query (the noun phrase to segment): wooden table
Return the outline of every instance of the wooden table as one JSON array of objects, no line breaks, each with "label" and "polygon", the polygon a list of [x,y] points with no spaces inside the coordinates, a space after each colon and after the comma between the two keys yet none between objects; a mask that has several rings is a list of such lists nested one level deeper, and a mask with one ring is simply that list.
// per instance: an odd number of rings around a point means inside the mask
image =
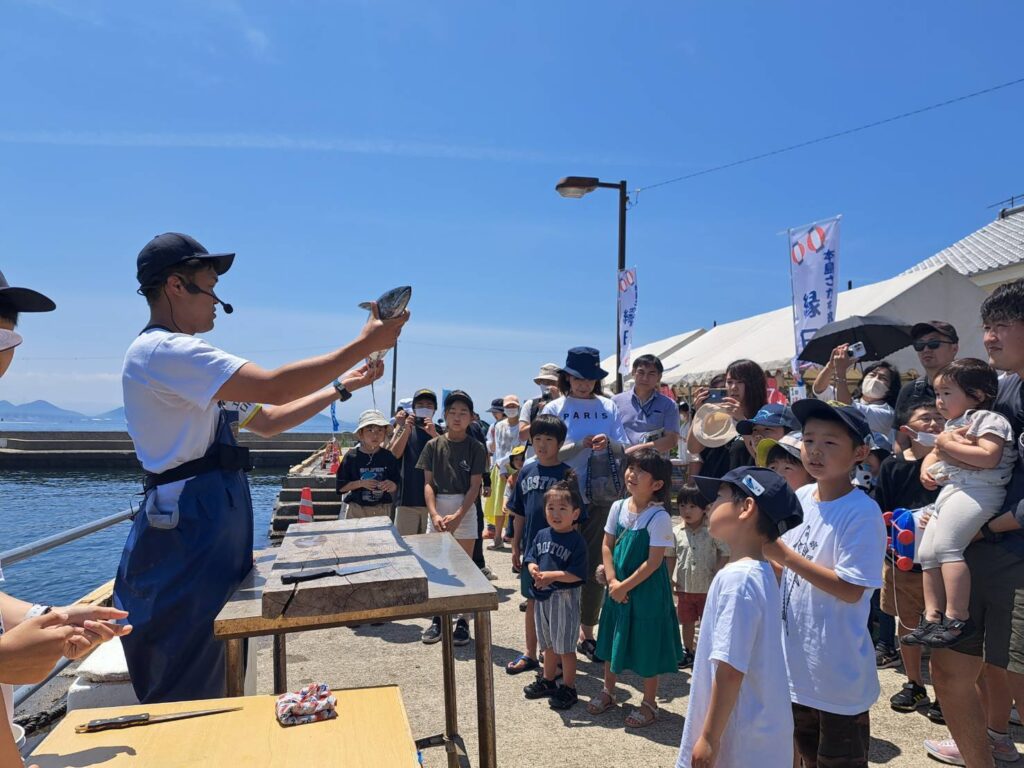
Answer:
[{"label": "wooden table", "polygon": [[[286,633],[382,621],[472,613],[474,618],[476,685],[479,740],[479,765],[483,768],[496,768],[496,748],[490,612],[498,609],[498,593],[450,534],[427,534],[405,537],[404,541],[428,577],[428,599],[422,603],[370,610],[349,611],[341,614],[270,619],[262,617],[262,589],[277,554],[271,549],[257,554],[254,569],[221,611],[214,623],[214,634],[227,642],[227,695],[241,695],[243,675],[243,639],[272,634],[274,641],[274,690],[279,693],[287,691],[287,672]],[[450,768],[459,767],[458,751],[462,742],[458,729],[453,636],[451,620],[443,620],[441,624],[445,714],[444,740]]]},{"label": "wooden table", "polygon": [[[345,766],[349,768],[414,768],[418,765],[416,748],[397,685],[336,691],[339,716],[333,720],[285,728],[276,721],[273,695],[71,711],[35,750],[26,762],[44,768],[101,765],[105,768],[208,768],[221,765],[254,768],[289,766]],[[153,715],[241,705],[243,710],[198,718],[88,734],[74,734],[75,726],[93,719],[147,712]]]}]

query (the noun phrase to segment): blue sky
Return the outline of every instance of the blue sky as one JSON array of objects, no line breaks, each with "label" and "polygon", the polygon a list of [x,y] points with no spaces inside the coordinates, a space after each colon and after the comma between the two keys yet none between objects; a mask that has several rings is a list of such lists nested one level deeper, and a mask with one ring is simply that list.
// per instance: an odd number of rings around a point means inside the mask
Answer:
[{"label": "blue sky", "polygon": [[[364,316],[354,305],[400,282],[416,289],[400,356],[399,390],[463,386],[482,401],[513,391],[528,397],[538,364],[562,359],[567,347],[585,343],[609,352],[614,342],[615,195],[601,190],[582,200],[562,200],[552,186],[568,173],[628,180],[631,189],[854,126],[1024,76],[1018,50],[1024,7],[1018,3],[814,3],[430,2],[247,2],[208,0],[132,4],[83,0],[0,0],[0,84],[4,100],[0,128],[0,266],[13,284],[37,287],[57,300],[58,312],[23,318],[25,343],[0,387],[0,400],[45,399],[95,412],[120,403],[120,356],[147,316],[134,279],[136,253],[151,236],[170,229],[191,233],[209,248],[239,253],[219,292],[237,308],[207,338],[268,367],[327,349],[352,337]],[[783,306],[789,297],[786,245],[779,230],[840,212],[844,217],[840,277],[861,284],[892,276],[995,218],[991,204],[1024,190],[1019,136],[1024,107],[1024,85],[863,133],[643,193],[629,213],[628,262],[639,270],[638,343]],[[369,402],[355,397],[346,419]]]}]

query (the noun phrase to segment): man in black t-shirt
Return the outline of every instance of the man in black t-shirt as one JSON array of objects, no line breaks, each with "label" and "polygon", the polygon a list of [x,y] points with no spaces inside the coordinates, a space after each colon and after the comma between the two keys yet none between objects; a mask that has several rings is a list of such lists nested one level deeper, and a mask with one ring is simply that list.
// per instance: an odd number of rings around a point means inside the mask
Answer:
[{"label": "man in black t-shirt", "polygon": [[428,389],[421,389],[413,396],[413,413],[409,414],[402,410],[396,413],[396,432],[390,447],[391,452],[402,462],[402,483],[399,501],[395,514],[395,525],[400,535],[413,535],[426,533],[428,513],[424,496],[424,473],[415,466],[427,442],[441,434],[433,419],[438,403],[436,394]]},{"label": "man in black t-shirt", "polygon": [[900,389],[895,408],[898,416],[908,411],[908,405],[911,400],[934,399],[935,393],[933,383],[937,372],[955,359],[959,350],[958,344],[959,340],[957,332],[953,325],[939,320],[916,323],[910,331],[914,347],[924,371],[923,375]]},{"label": "man in black t-shirt", "polygon": [[[975,684],[985,664],[1006,669],[1012,698],[1024,702],[1024,457],[1019,457],[1003,505],[1004,513],[981,527],[981,539],[971,544],[964,553],[971,577],[970,617],[977,629],[951,648],[932,650],[931,669],[936,692],[943,702],[943,713],[961,759],[969,766],[992,766],[993,749],[999,755],[1015,750],[1005,734],[986,730],[988,723]],[[1021,402],[1021,377],[1024,372],[1024,280],[1017,280],[997,288],[982,304],[983,341],[992,366],[1006,373],[1001,377],[996,402],[992,409],[1009,419],[1018,443],[1024,428],[1024,406]],[[941,449],[950,441],[959,440],[964,429],[940,434],[935,445],[941,460],[952,461]],[[947,744],[925,741],[925,747],[930,753],[949,748]],[[1005,724],[1009,714],[1000,712],[998,716]]]}]

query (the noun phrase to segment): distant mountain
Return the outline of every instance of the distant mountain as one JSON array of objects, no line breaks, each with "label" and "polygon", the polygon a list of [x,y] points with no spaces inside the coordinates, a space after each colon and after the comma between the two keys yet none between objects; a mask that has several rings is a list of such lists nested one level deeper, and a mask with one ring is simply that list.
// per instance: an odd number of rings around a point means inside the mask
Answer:
[{"label": "distant mountain", "polygon": [[90,417],[75,411],[64,409],[43,400],[39,400],[17,405],[5,400],[0,402],[0,419],[8,420],[41,421],[49,420],[66,422],[71,421],[88,421]]},{"label": "distant mountain", "polygon": [[[88,416],[79,412],[61,408],[53,404],[43,400],[17,405],[5,400],[0,400],[0,425],[8,421],[12,426],[19,423],[36,425],[32,429],[39,429],[47,425],[58,426],[64,424],[87,424],[86,429],[108,430],[123,430],[125,426],[125,414],[123,406],[94,416]],[[309,432],[330,433],[332,425],[331,420],[326,414],[318,414],[289,431],[291,432]],[[356,424],[348,422],[340,422],[340,432],[354,431]]]}]

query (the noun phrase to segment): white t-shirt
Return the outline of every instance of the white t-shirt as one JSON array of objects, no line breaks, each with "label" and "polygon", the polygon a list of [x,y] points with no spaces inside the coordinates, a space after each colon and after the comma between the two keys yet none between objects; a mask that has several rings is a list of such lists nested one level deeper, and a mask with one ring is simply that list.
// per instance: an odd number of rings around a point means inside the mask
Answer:
[{"label": "white t-shirt", "polygon": [[797,495],[803,509],[803,523],[785,534],[782,540],[799,554],[819,565],[832,570],[845,582],[866,588],[857,603],[847,603],[811,585],[788,569],[783,571],[782,590],[783,643],[789,677],[791,698],[794,702],[834,714],[853,715],[870,710],[880,692],[872,642],[867,626],[872,590],[882,587],[882,569],[886,543],[886,532],[879,505],[857,488],[836,501],[821,502],[816,499],[817,483],[799,488]]},{"label": "white t-shirt", "polygon": [[708,593],[691,677],[689,703],[676,767],[690,768],[693,746],[701,735],[709,708],[713,681],[719,663],[726,663],[744,674],[734,708],[723,732],[716,768],[745,768],[755,764],[760,768],[791,768],[793,763],[792,736],[794,726],[785,670],[781,638],[781,600],[779,587],[772,566],[764,561],[743,560],[727,565],[716,574]]},{"label": "white t-shirt", "polygon": [[[562,396],[547,404],[541,413],[557,416],[567,425],[567,442],[577,443],[589,436],[604,434],[612,441],[625,445],[629,444],[618,409],[611,399],[600,396],[588,399],[584,399]],[[587,465],[591,452],[589,449],[581,451],[566,462],[581,478],[585,478]]]},{"label": "white t-shirt", "polygon": [[[159,473],[191,460],[202,457],[214,440],[220,411],[215,396],[221,387],[247,360],[227,353],[194,336],[153,328],[139,335],[127,349],[122,374],[123,395],[127,427],[142,466],[148,472]],[[176,504],[183,482],[160,486],[157,490],[157,507],[167,512]]]},{"label": "white t-shirt", "polygon": [[494,461],[503,474],[507,473],[510,454],[513,448],[524,443],[519,436],[519,423],[510,424],[506,419],[494,425],[493,441],[494,445]]},{"label": "white t-shirt", "polygon": [[674,552],[675,538],[670,515],[662,505],[656,503],[638,514],[634,514],[629,511],[629,499],[623,499],[614,503],[609,512],[604,531],[614,537],[617,533],[617,522],[625,530],[639,530],[647,527],[650,539],[650,547],[672,547]]}]

